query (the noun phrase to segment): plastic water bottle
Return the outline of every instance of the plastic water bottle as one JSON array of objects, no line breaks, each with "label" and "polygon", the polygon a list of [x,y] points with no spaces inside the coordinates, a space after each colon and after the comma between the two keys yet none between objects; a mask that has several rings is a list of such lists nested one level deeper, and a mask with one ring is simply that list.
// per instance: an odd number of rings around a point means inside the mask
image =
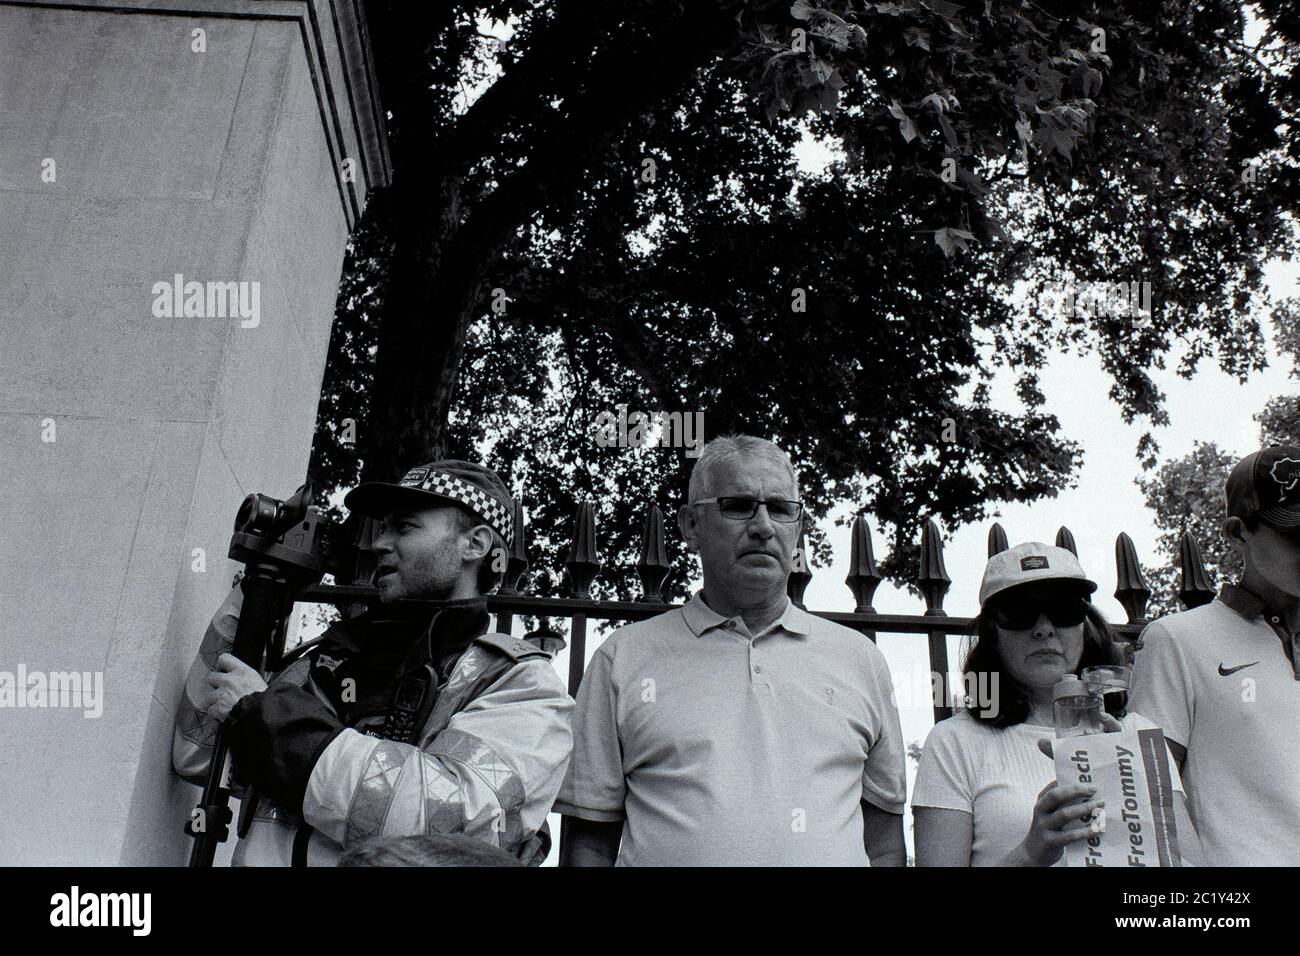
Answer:
[{"label": "plastic water bottle", "polygon": [[1100,697],[1092,695],[1083,681],[1074,676],[1068,676],[1054,685],[1053,698],[1054,704],[1053,708],[1056,737],[1060,738],[1105,733],[1106,731],[1101,719],[1103,703]]},{"label": "plastic water bottle", "polygon": [[1124,665],[1098,665],[1083,669],[1080,676],[1090,693],[1101,698],[1105,712],[1119,720],[1126,714],[1131,680],[1131,668]]}]

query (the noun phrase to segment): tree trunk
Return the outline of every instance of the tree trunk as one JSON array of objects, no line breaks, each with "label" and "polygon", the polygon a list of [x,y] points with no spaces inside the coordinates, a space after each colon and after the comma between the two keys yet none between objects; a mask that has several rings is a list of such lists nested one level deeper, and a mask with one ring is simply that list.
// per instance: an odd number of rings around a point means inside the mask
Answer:
[{"label": "tree trunk", "polygon": [[[422,101],[432,104],[416,63],[390,69],[390,87],[380,91],[402,113],[401,132],[394,145],[394,180],[382,197],[396,243],[383,298],[375,380],[368,421],[359,436],[363,459],[362,480],[392,480],[408,467],[443,456],[463,348],[470,325],[482,308],[485,276],[498,255],[537,212],[580,188],[589,167],[634,117],[675,92],[684,81],[734,43],[736,25],[730,4],[710,4],[687,12],[675,4],[637,5],[635,17],[604,1],[562,5],[554,23],[533,37],[528,53],[473,105],[450,133],[438,138],[421,118]],[[528,161],[470,209],[462,205],[463,174],[495,141],[492,131],[512,130],[529,121],[533,135]],[[563,96],[563,112],[549,107],[551,97]]]}]

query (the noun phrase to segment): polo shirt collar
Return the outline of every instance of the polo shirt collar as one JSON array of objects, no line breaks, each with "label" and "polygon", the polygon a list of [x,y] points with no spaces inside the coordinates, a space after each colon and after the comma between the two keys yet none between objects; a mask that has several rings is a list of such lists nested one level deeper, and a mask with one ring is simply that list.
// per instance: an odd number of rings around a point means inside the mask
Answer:
[{"label": "polo shirt collar", "polygon": [[[715,628],[725,626],[725,622],[731,619],[719,614],[707,605],[703,598],[702,591],[698,591],[681,609],[685,622],[696,637],[700,637],[706,632]],[[787,595],[785,607],[780,617],[765,628],[763,634],[778,629],[792,635],[805,636],[811,632],[811,619],[807,612],[796,606]]]},{"label": "polo shirt collar", "polygon": [[1229,583],[1222,586],[1219,596],[1219,600],[1246,620],[1252,620],[1263,615],[1266,609],[1264,602],[1258,595],[1238,584]]},{"label": "polo shirt collar", "polygon": [[1300,681],[1300,634],[1290,634],[1280,615],[1273,615],[1271,620],[1264,602],[1258,595],[1237,584],[1224,584],[1217,599],[1246,620],[1251,622],[1262,617],[1278,637],[1291,664],[1297,681]]}]

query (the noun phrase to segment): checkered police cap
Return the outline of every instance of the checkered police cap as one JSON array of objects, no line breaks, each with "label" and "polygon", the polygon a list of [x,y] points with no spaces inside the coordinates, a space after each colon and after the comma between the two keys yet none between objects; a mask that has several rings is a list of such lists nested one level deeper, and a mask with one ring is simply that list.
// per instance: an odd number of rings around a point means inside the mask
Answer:
[{"label": "checkered police cap", "polygon": [[509,548],[513,542],[513,501],[504,483],[494,471],[475,463],[457,460],[441,460],[411,468],[398,483],[368,482],[355,487],[344,499],[345,506],[351,510],[376,519],[382,518],[402,507],[428,507],[441,501],[453,501],[467,508],[500,535]]}]

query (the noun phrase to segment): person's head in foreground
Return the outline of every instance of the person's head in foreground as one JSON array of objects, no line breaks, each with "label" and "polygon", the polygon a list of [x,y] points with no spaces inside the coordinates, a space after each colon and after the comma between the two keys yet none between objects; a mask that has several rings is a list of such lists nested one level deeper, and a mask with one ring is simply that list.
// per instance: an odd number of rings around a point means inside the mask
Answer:
[{"label": "person's head in foreground", "polygon": [[803,510],[793,468],[787,455],[771,441],[749,436],[724,436],[708,441],[695,465],[689,483],[688,503],[679,510],[679,527],[689,548],[700,554],[706,603],[718,613],[758,612],[783,607]]},{"label": "person's head in foreground", "polygon": [[490,592],[499,582],[505,566],[504,557],[513,535],[513,500],[497,473],[477,463],[449,459],[411,468],[399,483],[367,482],[356,487],[343,499],[347,509],[379,521],[373,547],[378,559],[375,581],[381,602],[388,604],[403,599],[468,599]]},{"label": "person's head in foreground", "polygon": [[1224,532],[1231,546],[1243,556],[1244,568],[1241,585],[1270,607],[1278,607],[1300,596],[1300,446],[1272,446],[1248,455],[1233,468],[1225,486],[1227,510]]},{"label": "person's head in foreground", "polygon": [[963,665],[971,687],[989,688],[986,700],[968,699],[967,708],[972,715],[998,728],[1026,722],[1051,725],[1053,686],[1067,675],[1078,675],[1089,666],[1123,664],[1123,656],[1103,615],[1086,599],[1098,586],[1086,577],[1075,555],[1066,549],[1030,541],[990,557],[980,589],[981,610],[974,623],[975,641]]}]

